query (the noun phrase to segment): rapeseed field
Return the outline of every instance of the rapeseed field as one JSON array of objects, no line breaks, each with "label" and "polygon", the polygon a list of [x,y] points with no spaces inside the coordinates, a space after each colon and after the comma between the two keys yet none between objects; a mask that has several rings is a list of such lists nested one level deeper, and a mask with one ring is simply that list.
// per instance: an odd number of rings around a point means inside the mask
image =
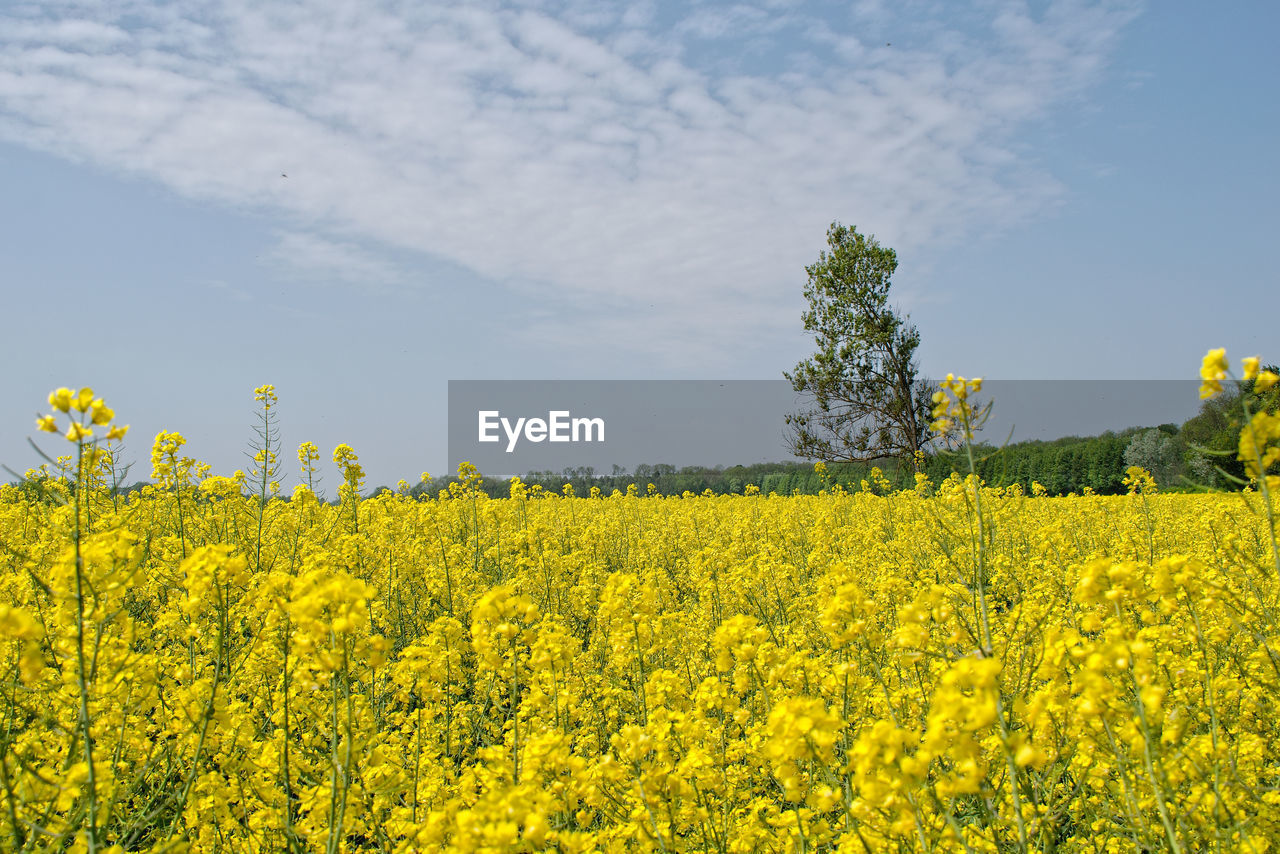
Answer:
[{"label": "rapeseed field", "polygon": [[[151,486],[125,497],[109,490],[122,425],[92,390],[57,390],[38,425],[69,454],[0,492],[0,836],[10,851],[968,852],[1280,851],[1280,575],[1274,511],[1280,416],[1247,412],[1239,450],[1255,481],[1237,494],[1160,494],[1144,471],[1131,470],[1128,495],[1045,497],[960,476],[885,495],[876,485],[809,496],[684,496],[553,493],[512,481],[509,499],[486,498],[471,467],[436,500],[386,492],[367,499],[357,452],[341,445],[332,456],[343,478],[334,504],[317,499],[319,448],[300,447],[301,484],[284,500],[273,388],[264,385],[254,470],[220,477],[187,455],[180,433],[156,436]],[[936,398],[937,426],[965,438],[982,414],[970,403],[979,383],[950,377]],[[1212,350],[1201,372],[1209,396],[1227,380],[1225,354]],[[1246,359],[1243,375],[1264,389],[1276,379]]]}]

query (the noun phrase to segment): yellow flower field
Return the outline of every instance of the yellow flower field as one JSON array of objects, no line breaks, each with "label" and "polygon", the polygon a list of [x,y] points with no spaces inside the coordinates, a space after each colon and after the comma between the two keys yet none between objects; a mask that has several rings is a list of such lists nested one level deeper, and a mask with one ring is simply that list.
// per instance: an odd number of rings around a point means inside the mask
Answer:
[{"label": "yellow flower field", "polygon": [[[947,851],[1280,851],[1280,585],[1268,478],[1242,494],[1162,495],[1136,470],[1129,496],[1038,497],[955,477],[890,495],[562,496],[512,483],[510,499],[488,499],[467,479],[436,501],[386,493],[364,500],[356,451],[340,446],[341,503],[323,504],[303,485],[287,501],[274,496],[278,462],[271,444],[274,390],[260,388],[265,441],[255,471],[239,479],[209,475],[172,432],[156,438],[153,486],[125,499],[109,493],[110,445],[93,446],[92,433],[124,435],[105,403],[61,389],[42,428],[68,435],[66,472],[0,488],[0,831],[4,851]],[[964,379],[940,396],[937,418],[966,423]],[[1261,459],[1279,444],[1268,421],[1249,440]],[[301,448],[304,482],[320,455]]]}]

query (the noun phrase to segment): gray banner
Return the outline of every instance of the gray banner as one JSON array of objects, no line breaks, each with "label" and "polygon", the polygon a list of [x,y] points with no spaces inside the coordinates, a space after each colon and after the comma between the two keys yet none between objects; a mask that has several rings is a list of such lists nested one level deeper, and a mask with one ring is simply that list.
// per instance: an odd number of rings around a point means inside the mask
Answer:
[{"label": "gray banner", "polygon": [[461,461],[472,461],[485,474],[499,476],[521,475],[531,471],[561,471],[567,467],[593,467],[598,474],[609,474],[616,465],[631,471],[639,464],[730,466],[746,461],[779,461],[791,459],[786,449],[784,414],[796,407],[796,395],[786,381],[637,381],[450,381],[448,392],[449,463],[452,471]]},{"label": "gray banner", "polygon": [[[715,467],[793,460],[787,448],[785,414],[802,410],[807,402],[784,380],[710,380],[558,381],[450,381],[448,389],[449,470],[467,460],[487,475],[504,477],[529,473],[589,467],[597,474],[611,474],[616,466],[631,472],[641,463]],[[993,381],[985,382],[979,399],[995,401],[992,417],[978,439],[998,445],[1006,441],[1047,440],[1170,423],[1179,424],[1196,414],[1199,404],[1196,381]]]}]

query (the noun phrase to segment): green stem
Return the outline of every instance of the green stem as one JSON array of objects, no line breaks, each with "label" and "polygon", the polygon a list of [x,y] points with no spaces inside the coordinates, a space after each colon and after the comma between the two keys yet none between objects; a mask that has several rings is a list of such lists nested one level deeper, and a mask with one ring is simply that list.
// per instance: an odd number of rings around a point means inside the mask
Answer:
[{"label": "green stem", "polygon": [[[77,683],[79,695],[79,721],[84,747],[84,755],[87,768],[86,782],[88,787],[88,813],[89,827],[86,840],[88,852],[96,852],[98,843],[96,775],[93,752],[93,739],[90,720],[85,649],[84,563],[81,547],[82,532],[79,508],[79,495],[84,484],[80,481],[76,489],[75,523],[73,535],[77,610],[76,618],[77,638]],[[82,473],[84,444],[82,440],[78,445],[77,471]]]}]

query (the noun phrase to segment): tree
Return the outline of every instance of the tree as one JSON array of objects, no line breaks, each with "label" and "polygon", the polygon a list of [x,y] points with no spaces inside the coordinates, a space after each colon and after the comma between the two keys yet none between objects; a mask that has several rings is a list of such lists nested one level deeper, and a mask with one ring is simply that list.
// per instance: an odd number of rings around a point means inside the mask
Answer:
[{"label": "tree", "polygon": [[1183,453],[1178,441],[1161,428],[1144,430],[1135,434],[1124,450],[1124,462],[1126,466],[1138,466],[1150,472],[1160,488],[1168,488],[1176,484],[1181,473]]},{"label": "tree", "polygon": [[785,375],[796,392],[809,396],[811,408],[785,417],[791,431],[788,448],[800,458],[853,462],[895,457],[911,463],[931,439],[932,387],[919,376],[914,354],[920,340],[918,330],[888,304],[890,281],[898,263],[895,251],[877,243],[875,238],[834,222],[826,233],[829,250],[821,253],[818,262],[805,268],[809,277],[803,293],[810,307],[802,316],[806,331],[814,333],[818,351]]},{"label": "tree", "polygon": [[[1280,395],[1276,391],[1260,394],[1256,391],[1254,380],[1245,380],[1217,395],[1204,401],[1198,414],[1183,424],[1180,435],[1187,450],[1186,459],[1187,467],[1197,481],[1210,486],[1224,486],[1230,484],[1242,484],[1249,478],[1245,466],[1238,458],[1238,452],[1244,405],[1252,414],[1261,411],[1275,412],[1280,404]],[[1276,365],[1266,365],[1263,370],[1280,372]]]}]

